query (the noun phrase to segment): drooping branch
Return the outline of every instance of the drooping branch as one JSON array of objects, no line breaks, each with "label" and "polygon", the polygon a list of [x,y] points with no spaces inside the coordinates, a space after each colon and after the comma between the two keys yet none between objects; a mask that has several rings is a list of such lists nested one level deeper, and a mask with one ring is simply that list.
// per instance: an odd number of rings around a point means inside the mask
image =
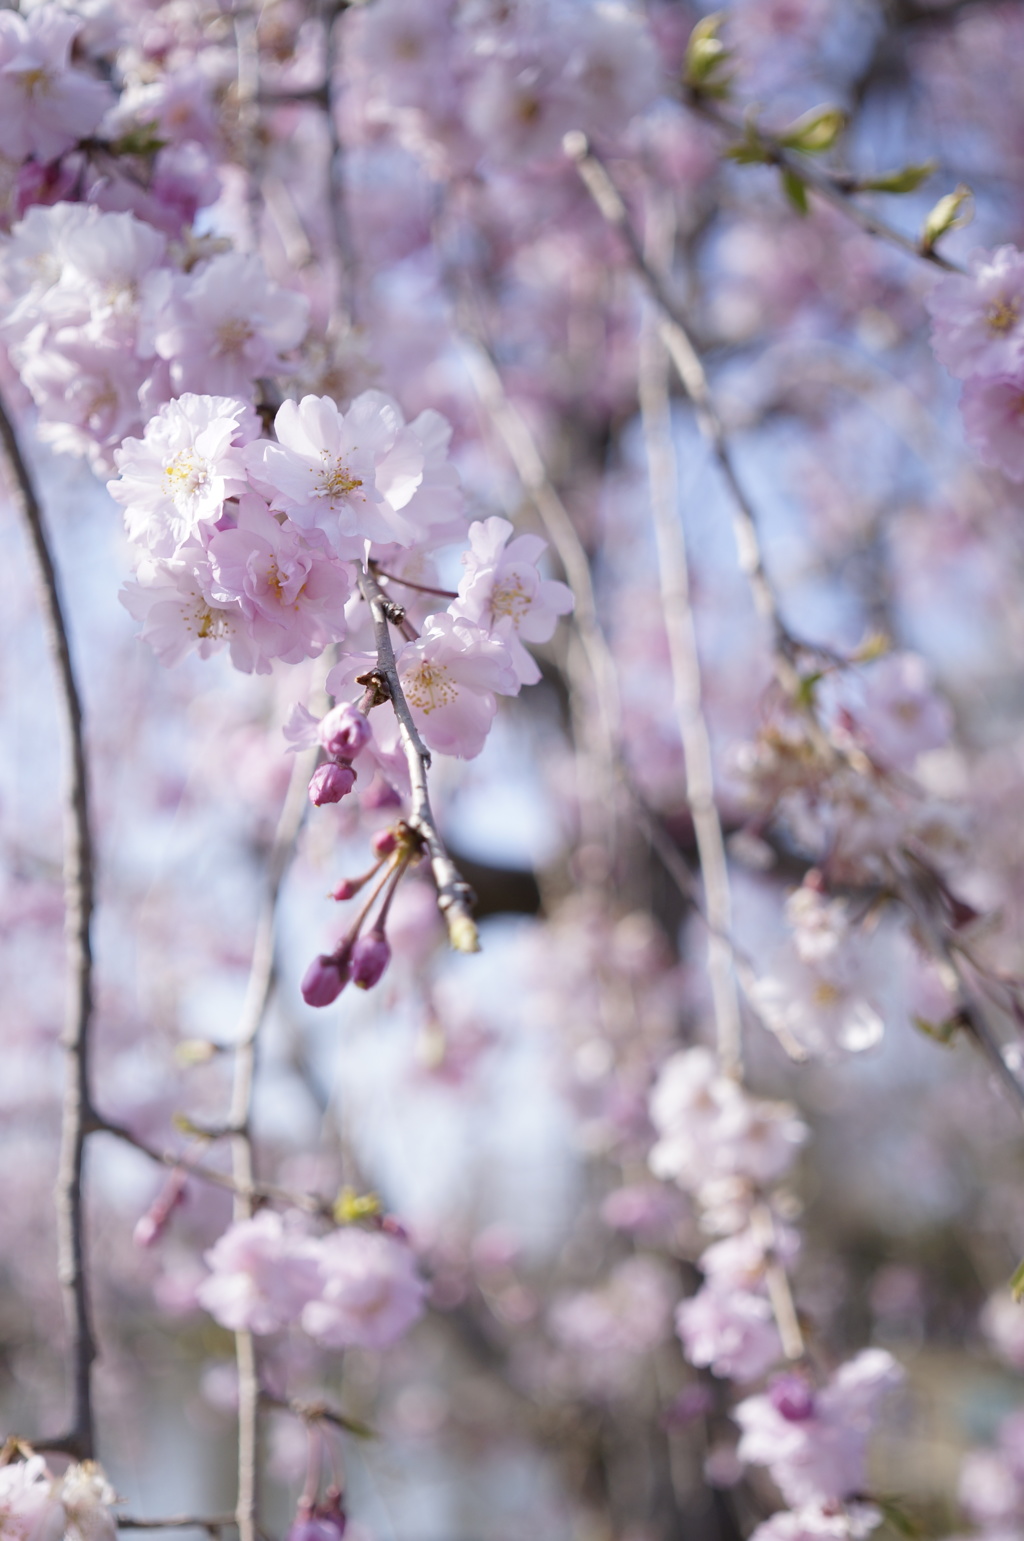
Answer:
[{"label": "drooping branch", "polygon": [[[276,914],[279,895],[307,806],[308,756],[296,760],[269,856],[265,892],[255,935],[248,985],[235,1045],[234,1074],[228,1120],[232,1145],[232,1173],[235,1185],[234,1218],[236,1223],[252,1218],[256,1195],[254,1153],[251,1120],[258,1037],[274,987]],[[257,1512],[259,1374],[253,1333],[243,1330],[235,1333],[239,1388],[239,1461],[236,1517],[241,1541],[258,1541]]]},{"label": "drooping branch", "polygon": [[409,772],[412,796],[408,824],[421,841],[429,861],[437,891],[438,905],[446,924],[451,945],[456,951],[471,952],[479,949],[477,929],[472,914],[472,891],[447,852],[431,808],[427,777],[431,757],[418,732],[400,681],[388,618],[389,603],[370,568],[364,567],[359,576],[360,589],[370,609],[377,652],[377,669],[395,713]]},{"label": "drooping branch", "polygon": [[90,1033],[93,1010],[93,961],[91,929],[95,898],[95,859],[90,820],[88,778],[82,702],[75,675],[58,576],[48,540],[41,505],[5,404],[0,398],[0,434],[11,475],[13,495],[33,552],[49,651],[54,668],[65,739],[64,878],[68,989],[63,1043],[67,1060],[57,1190],[59,1272],[70,1341],[72,1389],[72,1423],[64,1446],[80,1459],[91,1459],[96,1451],[91,1387],[92,1367],[96,1354],[91,1318],[85,1256],[84,1151],[90,1105]]},{"label": "drooping branch", "polygon": [[[727,938],[732,926],[730,886],[722,828],[715,800],[711,742],[703,707],[701,669],[691,597],[686,542],[679,514],[676,464],[668,389],[666,352],[658,334],[658,315],[651,310],[645,315],[641,337],[638,385],[657,558],[662,615],[668,643],[676,721],[683,747],[687,802],[693,819],[708,925],[708,965],[719,1058],[724,1073],[738,1080],[742,1075],[741,1019],[738,995]],[[671,247],[671,230],[665,220],[652,220],[655,238],[666,249]]]},{"label": "drooping branch", "polygon": [[771,628],[775,669],[781,685],[792,695],[799,691],[800,679],[793,660],[800,645],[784,621],[764,563],[759,531],[753,506],[737,474],[727,436],[709,385],[705,368],[682,313],[660,275],[650,266],[621,196],[603,163],[594,155],[584,135],[575,131],[565,137],[564,146],[604,219],[622,236],[636,273],[658,311],[660,335],[693,408],[697,423],[722,474],[732,505],[734,531],[741,568],[750,586],[758,612]]}]

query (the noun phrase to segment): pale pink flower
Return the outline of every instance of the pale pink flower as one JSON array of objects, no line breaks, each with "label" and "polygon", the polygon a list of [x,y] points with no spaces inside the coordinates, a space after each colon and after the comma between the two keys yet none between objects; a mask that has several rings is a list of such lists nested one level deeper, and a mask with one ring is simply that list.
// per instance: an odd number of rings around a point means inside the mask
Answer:
[{"label": "pale pink flower", "polygon": [[650,1117],[660,1137],[650,1152],[649,1165],[656,1176],[673,1179],[682,1187],[695,1191],[712,1179],[740,1177],[761,1185],[775,1181],[787,1171],[808,1132],[790,1105],[751,1098],[734,1080],[721,1074],[711,1050],[699,1047],[673,1054],[663,1065],[650,1099]]},{"label": "pale pink flower", "polygon": [[109,1509],[117,1500],[116,1494],[99,1465],[92,1460],[70,1466],[64,1474],[60,1487],[60,1496],[67,1518],[65,1541],[115,1541],[117,1533],[116,1519]]},{"label": "pale pink flower", "polygon": [[246,459],[253,480],[275,508],[285,512],[301,529],[321,529],[341,557],[359,556],[365,539],[388,543],[398,538],[392,514],[411,499],[423,477],[423,452],[415,438],[401,435],[405,425],[398,405],[379,391],[368,391],[359,396],[344,415],[330,397],[305,396],[300,402],[286,401],[275,416],[276,443],[265,441],[250,448]]},{"label": "pale pink flower", "polygon": [[961,406],[968,443],[983,463],[999,471],[1015,482],[1024,481],[1024,375],[969,378],[963,389]]},{"label": "pale pink flower", "polygon": [[109,474],[114,468],[114,453],[127,436],[142,427],[139,394],[147,375],[146,366],[118,344],[106,345],[69,341],[60,346],[27,353],[21,366],[21,377],[40,411],[39,436],[61,452],[86,456],[97,474]]},{"label": "pale pink flower", "polygon": [[356,1347],[382,1349],[394,1344],[421,1315],[427,1288],[417,1269],[412,1249],[392,1235],[347,1227],[331,1234],[321,1242],[319,1250],[319,1295],[304,1306],[302,1328],[321,1343],[332,1348]]},{"label": "pale pink flower", "polygon": [[481,752],[496,711],[495,692],[515,695],[520,687],[506,645],[471,622],[443,613],[429,617],[422,636],[403,648],[397,659],[402,686],[416,724],[429,748],[470,760]]},{"label": "pale pink flower", "polygon": [[793,1511],[780,1511],[759,1525],[752,1533],[749,1541],[863,1541],[882,1521],[882,1513],[875,1505],[853,1502],[828,1505],[810,1504]]},{"label": "pale pink flower", "polygon": [[890,1354],[880,1349],[867,1349],[839,1368],[822,1391],[815,1393],[810,1411],[802,1405],[790,1407],[786,1398],[773,1399],[771,1392],[745,1400],[733,1413],[743,1432],[738,1449],[741,1460],[767,1466],[788,1504],[797,1505],[840,1501],[865,1490],[867,1443],[882,1400],[902,1380],[902,1370]]},{"label": "pale pink flower", "polygon": [[142,440],[129,438],[114,456],[121,478],[108,483],[108,490],[124,508],[129,537],[161,556],[171,556],[177,547],[198,535],[204,525],[208,535],[222,513],[225,500],[248,489],[241,448],[258,435],[260,425],[250,405],[238,399],[187,394],[164,405],[147,426]]},{"label": "pale pink flower", "polygon": [[536,564],[548,542],[533,534],[522,535],[507,544],[513,532],[512,524],[498,516],[469,525],[470,548],[462,559],[467,571],[459,586],[459,598],[448,607],[451,614],[471,620],[504,641],[509,650],[520,684],[536,684],[541,674],[534,658],[526,650],[522,642],[546,643],[553,634],[559,617],[573,609],[573,595],[564,583],[541,578]]},{"label": "pale pink flower", "polygon": [[770,1302],[763,1295],[737,1289],[725,1290],[706,1284],[698,1293],[677,1306],[675,1319],[677,1332],[683,1344],[686,1356],[693,1365],[710,1368],[714,1374],[742,1383],[758,1379],[781,1357],[782,1349]]},{"label": "pale pink flower", "polygon": [[[225,642],[234,647],[243,631],[243,618],[237,604],[218,605],[210,595],[210,577],[205,549],[196,544],[181,547],[175,559],[143,559],[133,579],[124,584],[118,598],[135,620],[142,621],[141,639],[149,643],[162,664],[171,667],[195,648],[204,659]],[[243,663],[252,656],[247,638],[240,641]],[[269,672],[269,663],[255,672]]]},{"label": "pale pink flower", "polygon": [[308,326],[309,303],[305,297],[270,281],[259,255],[226,252],[177,277],[164,305],[152,323],[153,346],[159,355],[169,361],[175,392],[199,391],[226,396],[249,396],[254,383],[260,376],[276,374],[284,367],[284,356],[301,342]]},{"label": "pale pink flower", "polygon": [[[221,605],[237,601],[252,650],[252,668],[275,657],[291,664],[320,654],[329,643],[342,640],[346,631],[344,608],[351,589],[350,570],[330,554],[310,547],[294,524],[278,524],[259,495],[249,492],[240,497],[234,528],[217,531],[210,538],[208,548],[211,596]],[[233,650],[234,662],[238,665],[239,642]]]},{"label": "pale pink flower", "polygon": [[1024,256],[1014,246],[1006,245],[992,251],[977,249],[969,255],[967,275],[951,274],[939,280],[924,300],[933,320],[932,344],[937,357],[954,376],[964,379],[977,375],[992,376],[1014,374],[1024,360]]},{"label": "pale pink flower", "polygon": [[66,1516],[59,1494],[59,1482],[48,1472],[43,1456],[32,1455],[27,1460],[12,1462],[0,1468],[0,1535],[7,1541],[61,1541],[66,1527]]},{"label": "pale pink flower", "polygon": [[635,1357],[651,1350],[664,1340],[669,1330],[675,1287],[663,1264],[650,1257],[638,1255],[615,1265],[603,1287],[564,1296],[552,1308],[551,1325],[556,1337],[566,1346],[588,1354],[624,1354]]},{"label": "pale pink flower", "polygon": [[981,1325],[987,1340],[998,1357],[1011,1367],[1018,1370],[1024,1370],[1024,1304],[1016,1300],[1009,1289],[991,1295],[981,1314]]},{"label": "pale pink flower", "polygon": [[962,1462],[958,1485],[959,1501],[968,1516],[974,1523],[987,1529],[1021,1520],[1024,1507],[1024,1491],[1018,1474],[1014,1472],[1003,1453],[995,1450],[975,1450],[967,1453]]},{"label": "pale pink flower", "polygon": [[320,1284],[317,1242],[284,1221],[279,1214],[264,1209],[252,1219],[235,1223],[204,1256],[212,1273],[197,1289],[197,1300],[222,1325],[233,1331],[248,1330],[260,1335],[274,1332],[297,1320],[307,1303],[317,1294]]},{"label": "pale pink flower", "polygon": [[7,156],[18,161],[31,155],[43,162],[52,161],[95,130],[114,99],[111,89],[104,82],[70,65],[69,56],[72,42],[82,22],[58,5],[43,5],[25,18],[12,11],[0,11],[0,138]]}]

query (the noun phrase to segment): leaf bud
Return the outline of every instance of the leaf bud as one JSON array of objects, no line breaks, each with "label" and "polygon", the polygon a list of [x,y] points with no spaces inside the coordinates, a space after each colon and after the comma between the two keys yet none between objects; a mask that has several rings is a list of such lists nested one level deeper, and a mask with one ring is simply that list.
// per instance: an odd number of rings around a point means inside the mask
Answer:
[{"label": "leaf bud", "polygon": [[966,184],[960,184],[953,192],[939,199],[925,220],[920,242],[922,252],[927,253],[931,252],[939,238],[952,229],[960,227],[968,223],[971,216],[970,209],[961,214],[960,210],[973,196]]},{"label": "leaf bud", "polygon": [[811,110],[796,120],[785,130],[778,135],[778,141],[783,147],[807,154],[819,154],[831,149],[846,125],[847,118],[842,109],[832,106],[822,106]]}]

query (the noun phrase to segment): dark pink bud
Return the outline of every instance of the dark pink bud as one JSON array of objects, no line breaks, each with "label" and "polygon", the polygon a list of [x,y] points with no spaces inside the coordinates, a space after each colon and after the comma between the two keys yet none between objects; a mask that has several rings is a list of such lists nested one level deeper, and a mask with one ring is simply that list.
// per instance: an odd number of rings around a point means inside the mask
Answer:
[{"label": "dark pink bud", "polygon": [[361,797],[361,803],[364,810],[369,811],[379,811],[400,808],[402,804],[401,796],[391,785],[382,778],[378,777],[371,784]]},{"label": "dark pink bud", "polygon": [[372,838],[371,845],[376,856],[383,857],[391,855],[397,847],[398,842],[397,835],[394,829],[389,828],[377,832]]},{"label": "dark pink bud", "polygon": [[386,1233],[404,1242],[409,1242],[409,1232],[401,1222],[392,1216],[384,1216],[380,1223],[380,1229]]},{"label": "dark pink bud", "polygon": [[341,992],[349,977],[348,966],[332,956],[320,955],[309,966],[301,984],[301,994],[309,1006],[321,1007],[331,1004]]},{"label": "dark pink bud", "polygon": [[286,1541],[341,1541],[346,1528],[347,1518],[342,1508],[340,1493],[333,1487],[327,1494],[326,1502],[321,1505],[312,1505],[308,1502],[300,1502],[295,1519],[287,1533]]},{"label": "dark pink bud", "polygon": [[777,1412],[789,1422],[803,1422],[813,1417],[815,1412],[815,1399],[813,1389],[802,1375],[786,1372],[774,1377],[769,1388],[769,1400]]},{"label": "dark pink bud", "polygon": [[166,1229],[175,1210],[184,1203],[187,1196],[185,1171],[180,1167],[175,1167],[162,1190],[148,1210],[134,1226],[133,1237],[134,1244],[144,1249],[154,1245],[161,1237]]},{"label": "dark pink bud", "polygon": [[342,879],[330,895],[337,901],[342,902],[351,899],[364,886],[365,878],[358,879]]},{"label": "dark pink bud", "polygon": [[385,936],[381,932],[372,931],[365,936],[359,938],[354,944],[351,957],[351,977],[356,986],[363,989],[369,989],[376,985],[382,976],[390,960],[391,950]]},{"label": "dark pink bud", "polygon": [[351,791],[356,779],[356,773],[350,765],[340,765],[333,762],[328,762],[319,766],[314,772],[309,784],[308,793],[311,802],[315,807],[338,802]]},{"label": "dark pink bud", "polygon": [[329,711],[319,724],[318,738],[327,753],[338,758],[352,760],[366,746],[372,736],[372,730],[366,717],[351,704],[341,704]]}]

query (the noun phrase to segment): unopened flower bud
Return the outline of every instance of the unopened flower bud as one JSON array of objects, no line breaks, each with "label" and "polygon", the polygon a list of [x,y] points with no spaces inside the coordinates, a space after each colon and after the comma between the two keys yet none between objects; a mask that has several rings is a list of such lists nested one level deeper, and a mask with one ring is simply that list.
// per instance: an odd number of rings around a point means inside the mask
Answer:
[{"label": "unopened flower bud", "polygon": [[379,982],[390,960],[391,950],[386,938],[381,932],[373,931],[357,940],[353,947],[351,959],[351,979],[360,989],[370,989]]},{"label": "unopened flower bud", "polygon": [[327,713],[320,723],[317,732],[318,739],[328,754],[343,759],[354,759],[372,738],[372,730],[366,717],[352,705],[345,703],[337,706]]},{"label": "unopened flower bud", "polygon": [[365,878],[345,878],[340,881],[334,890],[332,890],[330,896],[337,901],[342,902],[349,900],[364,886]]},{"label": "unopened flower bud", "polygon": [[155,1244],[164,1233],[175,1210],[186,1201],[186,1172],[180,1166],[173,1169],[161,1192],[145,1214],[140,1217],[133,1230],[133,1240],[135,1245],[141,1248],[147,1248]]},{"label": "unopened flower bud", "polygon": [[342,765],[332,762],[328,762],[319,766],[314,772],[309,784],[308,793],[310,801],[315,807],[338,802],[351,791],[356,779],[356,773],[350,765]]},{"label": "unopened flower bud", "polygon": [[769,1400],[776,1411],[786,1420],[792,1422],[804,1422],[815,1415],[815,1401],[813,1389],[802,1375],[787,1372],[776,1376],[769,1387]]},{"label": "unopened flower bud", "polygon": [[322,1007],[331,1004],[341,992],[349,977],[349,968],[334,956],[320,955],[309,966],[301,984],[301,992],[304,1000],[309,1006]]},{"label": "unopened flower bud", "polygon": [[396,832],[392,827],[379,831],[372,837],[371,846],[375,854],[380,857],[390,856],[397,848],[398,840]]}]

